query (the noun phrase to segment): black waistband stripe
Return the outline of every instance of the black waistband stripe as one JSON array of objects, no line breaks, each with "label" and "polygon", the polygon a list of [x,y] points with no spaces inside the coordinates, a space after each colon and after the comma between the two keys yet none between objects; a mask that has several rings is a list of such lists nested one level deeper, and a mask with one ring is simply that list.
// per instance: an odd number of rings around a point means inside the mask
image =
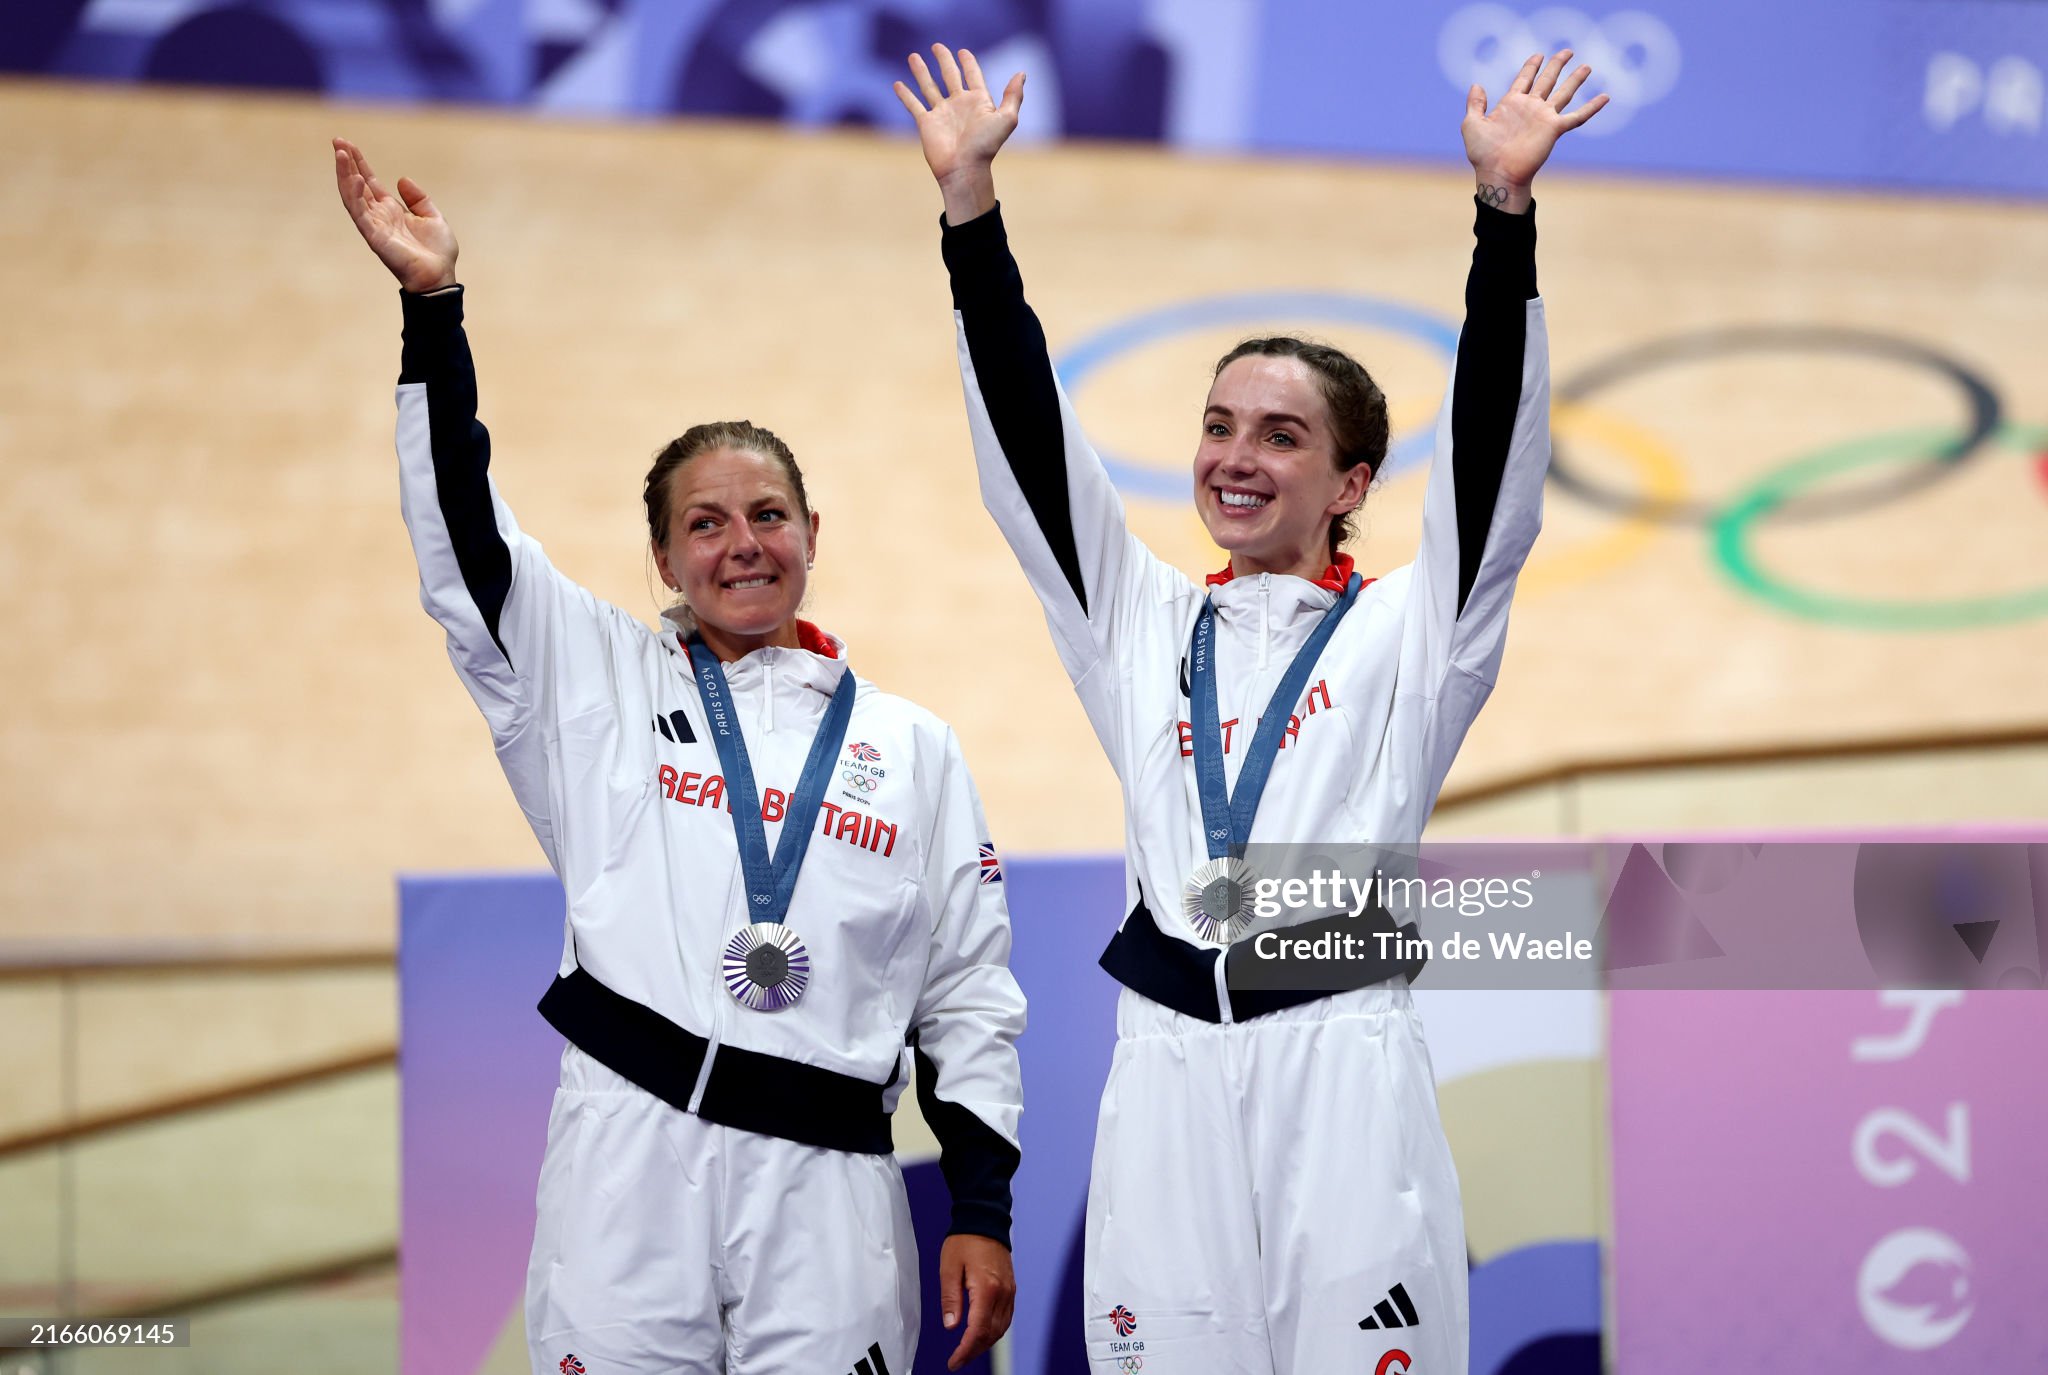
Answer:
[{"label": "black waistband stripe", "polygon": [[[697,1113],[707,1121],[819,1147],[863,1154],[887,1154],[894,1151],[889,1119],[882,1097],[895,1078],[879,1085],[827,1069],[723,1044],[718,1048]],[[709,1042],[648,1008],[611,990],[580,967],[555,981],[539,1004],[539,1011],[560,1034],[598,1062],[679,1110],[687,1110]]]}]

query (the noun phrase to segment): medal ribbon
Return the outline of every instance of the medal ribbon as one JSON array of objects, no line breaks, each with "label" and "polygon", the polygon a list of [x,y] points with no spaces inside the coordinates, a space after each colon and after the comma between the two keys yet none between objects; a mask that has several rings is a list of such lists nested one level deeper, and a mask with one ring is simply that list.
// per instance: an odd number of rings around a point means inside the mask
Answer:
[{"label": "medal ribbon", "polygon": [[855,680],[850,668],[844,672],[814,736],[796,791],[789,801],[774,856],[770,858],[754,774],[719,659],[694,634],[686,644],[722,765],[749,901],[750,921],[782,923],[791,902],[801,862],[809,845],[835,760],[848,728],[855,694]]},{"label": "medal ribbon", "polygon": [[1364,584],[1354,572],[1340,597],[1324,615],[1290,663],[1258,725],[1241,768],[1234,795],[1227,789],[1214,665],[1215,641],[1213,599],[1206,598],[1195,625],[1190,648],[1190,692],[1194,756],[1208,858],[1241,857],[1289,719],[1289,708],[1302,692],[1318,658]]}]

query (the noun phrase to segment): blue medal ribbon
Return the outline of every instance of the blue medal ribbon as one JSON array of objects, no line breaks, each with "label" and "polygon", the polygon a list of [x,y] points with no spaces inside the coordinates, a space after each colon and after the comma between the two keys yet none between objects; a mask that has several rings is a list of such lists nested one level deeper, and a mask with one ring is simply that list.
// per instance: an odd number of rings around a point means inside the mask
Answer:
[{"label": "blue medal ribbon", "polygon": [[1324,614],[1283,675],[1249,745],[1233,794],[1227,789],[1214,665],[1215,643],[1213,600],[1206,598],[1195,625],[1190,648],[1190,696],[1195,765],[1208,855],[1211,860],[1240,858],[1290,717],[1289,707],[1303,691],[1315,663],[1364,584],[1354,572],[1336,603]]},{"label": "blue medal ribbon", "polygon": [[787,810],[773,858],[769,854],[756,782],[720,661],[697,635],[686,643],[724,773],[749,902],[749,920],[781,924],[791,903],[800,865],[811,839],[834,763],[848,728],[855,696],[855,680],[850,668],[844,672],[821,721]]}]

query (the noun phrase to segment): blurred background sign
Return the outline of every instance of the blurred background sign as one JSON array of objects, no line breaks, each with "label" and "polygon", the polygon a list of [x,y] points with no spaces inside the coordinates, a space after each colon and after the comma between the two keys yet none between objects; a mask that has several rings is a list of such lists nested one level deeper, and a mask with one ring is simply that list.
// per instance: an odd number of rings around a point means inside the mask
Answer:
[{"label": "blurred background sign", "polygon": [[1498,95],[1525,55],[1569,46],[1593,66],[1612,107],[1572,151],[1573,166],[2032,194],[2048,192],[2043,73],[2048,71],[2048,4],[2038,0],[1725,0],[1714,5],[1668,0],[1609,7],[1431,0],[1394,5],[1338,0],[380,0],[23,0],[0,25],[0,69],[60,76],[294,88],[350,99],[483,101],[572,114],[745,116],[808,125],[908,125],[889,89],[906,53],[936,40],[973,48],[990,74],[1030,70],[1024,136],[1152,140],[1224,151],[1305,151],[1445,161],[1444,121],[1474,82]]}]

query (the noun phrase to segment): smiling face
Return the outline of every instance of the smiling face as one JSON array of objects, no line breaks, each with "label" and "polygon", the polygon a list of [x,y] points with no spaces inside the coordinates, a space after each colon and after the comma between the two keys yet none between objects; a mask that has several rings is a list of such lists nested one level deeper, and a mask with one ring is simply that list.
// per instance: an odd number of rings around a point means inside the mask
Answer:
[{"label": "smiling face", "polygon": [[1342,470],[1328,404],[1312,370],[1296,357],[1250,354],[1226,364],[1212,383],[1203,417],[1203,433],[1194,461],[1194,495],[1197,508],[1213,540],[1230,554],[1234,573],[1279,572],[1317,579],[1330,561],[1330,520],[1357,506],[1372,475],[1364,462]]},{"label": "smiling face", "polygon": [[723,658],[768,644],[797,645],[795,615],[806,591],[808,567],[815,553],[818,517],[807,512],[781,464],[766,454],[722,446],[695,455],[675,470],[669,480],[667,538],[654,541],[655,561],[665,583],[681,592],[712,648]]}]

